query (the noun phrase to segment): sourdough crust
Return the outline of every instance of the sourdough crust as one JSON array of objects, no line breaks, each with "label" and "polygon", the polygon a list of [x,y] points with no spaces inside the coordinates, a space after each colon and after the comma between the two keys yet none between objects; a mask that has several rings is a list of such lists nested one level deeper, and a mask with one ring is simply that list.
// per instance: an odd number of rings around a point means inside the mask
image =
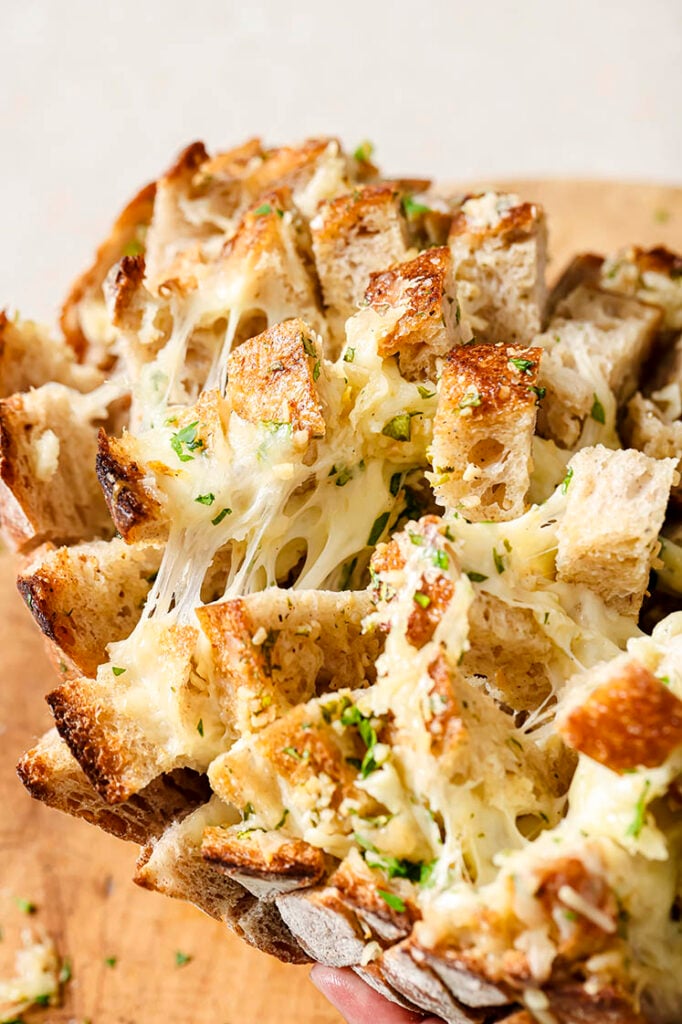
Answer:
[{"label": "sourdough crust", "polygon": [[116,219],[108,237],[98,248],[93,264],[74,282],[61,310],[60,325],[65,339],[77,355],[78,360],[109,368],[112,360],[107,346],[97,345],[84,332],[80,315],[80,306],[86,297],[100,297],[103,283],[109,270],[124,253],[126,246],[136,240],[140,225],[148,225],[151,220],[156,192],[156,182],[144,186],[130,201]]},{"label": "sourdough crust", "polygon": [[79,675],[94,676],[99,665],[107,660],[106,646],[128,636],[138,621],[143,603],[150,589],[161,560],[161,548],[149,545],[128,545],[119,538],[108,541],[97,541],[58,548],[49,543],[36,550],[30,561],[17,577],[17,587],[43,634],[54,645],[56,659]]},{"label": "sourdough crust", "polygon": [[206,777],[188,769],[180,769],[156,779],[129,800],[112,807],[98,794],[56,730],[52,729],[42,737],[35,746],[22,756],[17,766],[17,774],[32,797],[55,809],[85,820],[121,839],[143,845],[162,833],[172,822],[182,819],[208,798],[210,790]]},{"label": "sourdough crust", "polygon": [[158,500],[146,484],[143,471],[136,461],[130,457],[122,440],[108,435],[102,427],[99,434],[98,450],[96,460],[96,473],[112,519],[120,535],[129,543],[157,540],[163,526],[167,526],[167,518]]}]

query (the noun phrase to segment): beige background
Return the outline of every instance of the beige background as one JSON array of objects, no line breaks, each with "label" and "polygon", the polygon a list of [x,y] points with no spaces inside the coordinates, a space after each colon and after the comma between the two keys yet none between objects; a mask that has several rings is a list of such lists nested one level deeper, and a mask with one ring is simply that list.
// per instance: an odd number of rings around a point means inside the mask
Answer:
[{"label": "beige background", "polygon": [[682,1],[670,0],[423,0],[419,3],[353,0],[334,5],[322,0],[115,0],[0,0],[0,305],[11,304],[27,315],[51,317],[69,281],[85,263],[116,210],[141,182],[156,175],[184,143],[202,137],[211,148],[232,144],[255,132],[277,143],[315,133],[338,133],[350,146],[366,136],[376,143],[378,158],[391,171],[434,175],[444,180],[507,176],[580,176],[680,182],[682,178]]}]

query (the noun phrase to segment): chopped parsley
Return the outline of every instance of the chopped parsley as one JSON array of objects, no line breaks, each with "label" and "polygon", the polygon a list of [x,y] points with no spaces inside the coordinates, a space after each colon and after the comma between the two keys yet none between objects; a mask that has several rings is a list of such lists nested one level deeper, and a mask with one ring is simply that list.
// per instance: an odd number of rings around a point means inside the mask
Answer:
[{"label": "chopped parsley", "polygon": [[482,582],[488,579],[487,575],[474,571],[465,571],[465,575],[473,582]]},{"label": "chopped parsley", "polygon": [[389,437],[397,441],[406,442],[411,440],[411,414],[406,412],[399,414],[386,423],[381,431],[382,435]]},{"label": "chopped parsley", "polygon": [[494,546],[492,552],[494,564],[498,574],[502,574],[505,570],[505,567],[503,557],[497,550]]},{"label": "chopped parsley", "polygon": [[341,724],[345,726],[353,726],[357,728],[361,738],[367,749],[363,758],[358,764],[357,759],[348,759],[349,763],[353,764],[364,778],[379,767],[374,757],[374,751],[378,741],[377,732],[371,722],[371,718],[363,715],[357,705],[351,704],[343,709],[340,718]]},{"label": "chopped parsley", "polygon": [[516,357],[508,359],[510,364],[521,373],[526,374],[531,374],[535,364],[532,360],[521,358],[514,358]]},{"label": "chopped parsley", "polygon": [[112,672],[115,676],[119,676],[123,674],[126,670],[124,667],[112,666]]},{"label": "chopped parsley", "polygon": [[462,397],[458,403],[458,407],[460,410],[480,406],[482,401],[482,396],[476,389],[469,389]]},{"label": "chopped parsley", "polygon": [[413,195],[407,195],[402,198],[402,206],[405,213],[409,218],[422,214],[430,213],[432,208],[414,199]]},{"label": "chopped parsley", "polygon": [[330,471],[328,476],[336,476],[335,485],[342,488],[347,483],[353,478],[353,470],[343,466],[337,467],[335,464]]},{"label": "chopped parsley", "polygon": [[72,978],[73,973],[71,961],[69,957],[64,957],[61,964],[58,976],[58,980],[60,984],[67,984]]},{"label": "chopped parsley", "polygon": [[633,819],[626,831],[626,835],[635,839],[639,838],[645,823],[646,801],[651,784],[650,780],[646,780],[639,798],[635,806],[635,811]]},{"label": "chopped parsley", "polygon": [[195,498],[195,502],[203,505],[208,506],[212,505],[215,500],[215,495],[210,492],[209,493],[200,495]]},{"label": "chopped parsley", "polygon": [[264,216],[269,214],[272,212],[272,208],[271,204],[267,203],[262,203],[254,212],[254,216]]},{"label": "chopped parsley", "polygon": [[536,405],[539,405],[544,398],[546,394],[546,388],[542,386],[534,385],[529,386],[529,390],[536,395]]},{"label": "chopped parsley", "polygon": [[367,542],[368,546],[373,546],[377,544],[385,529],[389,519],[389,512],[384,512],[374,521]]},{"label": "chopped parsley", "polygon": [[400,913],[405,912],[406,908],[404,901],[397,895],[378,888],[377,892],[383,901],[392,909]]},{"label": "chopped parsley", "polygon": [[197,724],[197,731],[201,737],[205,736],[204,735],[204,727],[203,720],[204,719],[200,718]]},{"label": "chopped parsley", "polygon": [[296,748],[291,746],[283,747],[281,752],[301,762],[309,759],[310,754],[308,750],[306,750],[302,753]]},{"label": "chopped parsley", "polygon": [[232,510],[228,507],[224,507],[211,521],[212,525],[216,526],[220,524],[226,516],[232,514]]},{"label": "chopped parsley", "polygon": [[246,820],[254,814],[254,807],[251,802],[247,802],[241,811],[243,820]]},{"label": "chopped parsley", "polygon": [[321,370],[321,365],[320,360],[317,360],[314,365],[312,376],[315,383],[319,378]]},{"label": "chopped parsley", "polygon": [[182,462],[191,461],[195,457],[191,452],[204,447],[204,441],[197,437],[197,429],[199,425],[199,421],[194,421],[173,434],[170,441],[171,447],[178,457]]},{"label": "chopped parsley", "polygon": [[117,964],[118,960],[117,956],[106,956],[104,960],[105,965],[113,969]]},{"label": "chopped parsley", "polygon": [[602,425],[605,424],[605,411],[603,406],[595,392],[593,396],[594,401],[590,413],[591,418]]},{"label": "chopped parsley", "polygon": [[426,594],[420,591],[416,591],[413,596],[414,601],[418,604],[421,608],[426,609],[430,606],[431,602],[431,598]]},{"label": "chopped parsley", "polygon": [[280,819],[274,827],[274,830],[279,830],[283,827],[290,812],[288,808],[284,808],[282,815]]},{"label": "chopped parsley", "polygon": [[45,1007],[50,1005],[50,995],[46,994],[40,994],[35,997],[33,1001],[35,1005]]},{"label": "chopped parsley", "polygon": [[184,966],[192,960],[192,956],[183,952],[178,950],[175,954],[175,962],[177,967]]},{"label": "chopped parsley", "polygon": [[432,556],[432,562],[435,567],[445,570],[449,569],[449,557],[447,553],[440,549],[436,549]]},{"label": "chopped parsley", "polygon": [[122,253],[123,256],[136,256],[144,253],[145,249],[144,245],[139,241],[135,239],[131,239],[123,248]]},{"label": "chopped parsley", "polygon": [[436,391],[431,391],[424,386],[420,385],[417,386],[420,397],[425,400],[433,397],[436,395]]},{"label": "chopped parsley", "polygon": [[343,361],[347,363],[353,363],[355,356],[355,347],[348,347],[345,351],[343,357]]},{"label": "chopped parsley", "polygon": [[393,497],[397,496],[401,486],[403,477],[403,473],[399,472],[395,472],[391,477],[389,487],[390,492]]},{"label": "chopped parsley", "polygon": [[372,142],[368,140],[362,140],[353,153],[353,158],[360,163],[367,163],[371,161],[371,158],[374,152],[374,146]]},{"label": "chopped parsley", "polygon": [[561,484],[561,493],[565,495],[567,492],[570,484],[573,477],[574,473],[573,467],[569,466],[566,474]]},{"label": "chopped parsley", "polygon": [[37,908],[35,903],[29,900],[22,898],[16,898],[16,905],[21,912],[28,915],[32,915],[36,913]]},{"label": "chopped parsley", "polygon": [[301,339],[305,353],[309,356],[313,358],[317,358],[317,351],[313,342],[311,339],[303,335],[302,334]]}]

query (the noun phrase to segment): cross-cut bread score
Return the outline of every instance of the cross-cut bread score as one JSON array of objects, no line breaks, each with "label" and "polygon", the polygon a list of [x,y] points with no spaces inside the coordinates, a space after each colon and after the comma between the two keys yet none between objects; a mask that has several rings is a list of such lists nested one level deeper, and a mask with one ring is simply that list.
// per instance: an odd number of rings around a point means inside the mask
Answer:
[{"label": "cross-cut bread score", "polygon": [[391,1001],[456,1022],[538,1024],[604,1020],[674,1024],[682,1014],[682,888],[682,547],[678,545],[682,437],[680,257],[661,249],[578,255],[549,292],[545,281],[546,215],[535,202],[497,191],[444,198],[425,180],[383,178],[366,143],[349,155],[335,138],[270,149],[257,139],[213,156],[195,142],[124,210],[64,304],[61,340],[31,322],[0,315],[0,519],[5,537],[23,555],[18,587],[48,643],[56,674],[46,697],[56,724],[20,761],[19,774],[32,796],[141,846],[136,883],[194,903],[255,946],[287,960],[350,967]]}]

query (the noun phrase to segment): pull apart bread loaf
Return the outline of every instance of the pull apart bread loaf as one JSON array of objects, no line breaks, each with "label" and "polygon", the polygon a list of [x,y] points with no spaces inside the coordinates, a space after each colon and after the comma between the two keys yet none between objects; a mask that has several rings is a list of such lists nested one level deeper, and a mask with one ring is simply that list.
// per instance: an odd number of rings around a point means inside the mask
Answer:
[{"label": "pull apart bread loaf", "polygon": [[3,532],[25,557],[18,586],[51,648],[59,678],[47,696],[57,726],[20,760],[19,773],[31,795],[142,846],[135,880],[142,886],[191,901],[260,948],[288,961],[350,966],[388,998],[454,1022],[679,1022],[682,1015],[682,659],[682,548],[677,545],[682,445],[682,260],[664,250],[578,257],[547,296],[544,211],[510,194],[441,197],[426,181],[383,179],[365,147],[348,157],[335,140],[315,139],[297,148],[264,149],[259,140],[211,157],[198,142],[126,208],[63,306],[61,341],[31,323],[3,316],[0,326],[0,472]]}]

